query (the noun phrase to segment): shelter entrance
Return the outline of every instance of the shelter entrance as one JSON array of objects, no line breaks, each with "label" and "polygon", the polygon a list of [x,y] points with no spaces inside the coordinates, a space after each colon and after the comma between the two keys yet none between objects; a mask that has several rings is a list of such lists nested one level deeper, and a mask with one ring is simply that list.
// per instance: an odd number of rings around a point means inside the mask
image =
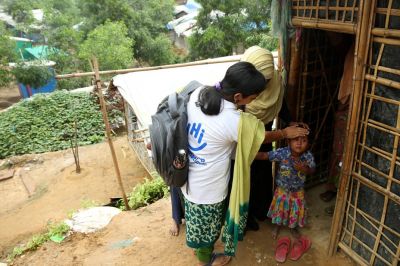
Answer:
[{"label": "shelter entrance", "polygon": [[[344,69],[345,58],[354,42],[354,35],[311,29],[302,29],[301,40],[292,44],[288,91],[287,91],[289,107],[294,120],[305,122],[310,126],[311,132],[309,137],[312,151],[316,160],[317,172],[306,181],[308,187],[328,181],[336,183],[340,173],[341,159],[341,153],[343,153],[344,133],[346,129],[347,113],[350,96],[343,104],[338,100],[338,96]],[[350,94],[352,85],[351,78],[349,83],[342,83],[342,95],[344,89]]]}]

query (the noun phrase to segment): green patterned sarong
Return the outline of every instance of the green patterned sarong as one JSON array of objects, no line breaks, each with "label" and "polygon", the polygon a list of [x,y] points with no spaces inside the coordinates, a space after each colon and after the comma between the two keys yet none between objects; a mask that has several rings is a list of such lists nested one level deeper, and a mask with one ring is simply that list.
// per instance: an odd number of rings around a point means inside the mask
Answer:
[{"label": "green patterned sarong", "polygon": [[225,209],[225,200],[219,203],[213,204],[197,204],[191,202],[185,198],[184,200],[185,208],[186,230],[186,241],[188,246],[192,248],[213,247],[215,242],[217,241],[220,235],[224,219]]}]

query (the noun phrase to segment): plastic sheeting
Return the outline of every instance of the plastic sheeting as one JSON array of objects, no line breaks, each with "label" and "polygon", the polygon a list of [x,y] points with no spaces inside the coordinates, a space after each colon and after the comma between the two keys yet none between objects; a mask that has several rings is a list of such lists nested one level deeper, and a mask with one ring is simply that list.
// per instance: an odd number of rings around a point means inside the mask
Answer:
[{"label": "plastic sheeting", "polygon": [[120,209],[113,207],[95,207],[83,210],[82,210],[74,214],[71,219],[66,220],[65,223],[74,231],[84,233],[91,233],[103,228],[109,224],[112,218],[120,213],[121,211]]},{"label": "plastic sheeting", "polygon": [[[133,109],[138,120],[140,128],[148,128],[148,125],[151,124],[151,117],[156,111],[158,105],[164,97],[183,87],[191,81],[196,80],[205,85],[213,85],[218,81],[222,80],[228,67],[236,62],[224,62],[222,63],[217,63],[191,66],[179,67],[164,69],[152,70],[118,75],[113,78],[113,84],[117,87],[121,94]],[[240,56],[234,56],[228,58],[240,60]]]}]

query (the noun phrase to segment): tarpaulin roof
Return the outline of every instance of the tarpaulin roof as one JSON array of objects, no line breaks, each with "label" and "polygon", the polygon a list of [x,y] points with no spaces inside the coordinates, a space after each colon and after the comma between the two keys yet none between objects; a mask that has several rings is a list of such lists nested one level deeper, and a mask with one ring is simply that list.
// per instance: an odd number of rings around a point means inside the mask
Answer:
[{"label": "tarpaulin roof", "polygon": [[[196,80],[201,83],[207,85],[213,85],[217,82],[223,79],[227,68],[240,59],[240,55],[202,61],[204,64],[180,67],[152,70],[118,75],[113,78],[113,84],[117,87],[121,94],[133,109],[141,128],[147,128],[151,121],[151,117],[156,111],[158,105],[164,97],[183,87],[193,80]],[[226,62],[228,58],[236,61]]]}]

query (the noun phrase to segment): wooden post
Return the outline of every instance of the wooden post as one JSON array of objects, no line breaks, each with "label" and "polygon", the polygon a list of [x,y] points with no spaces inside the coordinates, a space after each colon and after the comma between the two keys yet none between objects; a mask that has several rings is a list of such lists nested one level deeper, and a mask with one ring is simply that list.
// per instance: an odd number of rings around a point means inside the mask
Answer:
[{"label": "wooden post", "polygon": [[[296,47],[296,42],[295,38],[292,38],[291,41],[290,64],[288,76],[288,81],[286,93],[286,97],[289,111],[293,119],[296,117],[296,108],[298,95],[298,91],[299,76],[301,67],[300,64],[301,60],[300,59],[300,55],[301,47]],[[304,38],[302,37],[300,44],[301,44]]]},{"label": "wooden post", "polygon": [[360,7],[362,7],[362,12],[358,15],[359,23],[357,31],[358,38],[357,39],[355,54],[355,72],[353,76],[354,84],[354,89],[351,100],[351,108],[347,125],[347,136],[345,146],[345,152],[343,158],[343,169],[341,175],[340,182],[337,195],[335,212],[333,216],[328,249],[328,255],[331,256],[335,254],[337,249],[342,226],[346,203],[348,190],[348,186],[352,170],[352,165],[355,146],[357,136],[358,124],[357,124],[359,116],[362,97],[362,92],[365,68],[368,56],[368,49],[370,41],[371,23],[371,16],[375,6],[376,6],[376,0],[369,1],[365,0],[360,2]]},{"label": "wooden post", "polygon": [[106,106],[103,95],[99,73],[99,69],[97,60],[98,59],[94,58],[92,59],[95,76],[96,88],[99,96],[102,114],[104,122],[106,128],[106,132],[107,138],[111,152],[114,166],[117,177],[118,182],[121,190],[124,202],[127,210],[131,210],[130,209],[124,188],[122,181],[121,176],[115,151],[111,137],[111,129],[110,127],[106,109]]}]

